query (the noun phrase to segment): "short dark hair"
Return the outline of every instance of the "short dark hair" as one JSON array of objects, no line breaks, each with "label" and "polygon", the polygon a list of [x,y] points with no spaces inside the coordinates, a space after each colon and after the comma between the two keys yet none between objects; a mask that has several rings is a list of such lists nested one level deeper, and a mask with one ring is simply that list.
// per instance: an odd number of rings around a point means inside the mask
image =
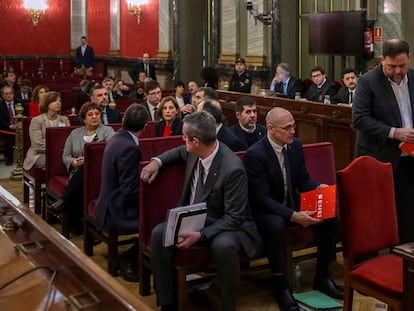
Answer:
[{"label": "short dark hair", "polygon": [[87,39],[87,37],[85,36],[81,36],[81,39]]},{"label": "short dark hair", "polygon": [[342,76],[343,78],[345,74],[352,73],[356,74],[356,72],[354,68],[350,67],[346,68],[344,68],[342,72]]},{"label": "short dark hair", "polygon": [[47,113],[49,104],[55,101],[59,98],[61,98],[61,93],[53,91],[52,91],[45,93],[40,102],[40,112],[43,113]]},{"label": "short dark hair", "polygon": [[310,73],[311,77],[313,72],[320,71],[322,75],[323,73],[323,75],[325,74],[325,70],[320,66],[317,66],[313,67],[310,71]]},{"label": "short dark hair", "polygon": [[216,123],[214,117],[209,113],[205,111],[199,111],[186,115],[183,122],[187,125],[187,135],[189,140],[193,140],[194,137],[196,137],[205,145],[212,145],[216,140]]},{"label": "short dark hair", "polygon": [[382,55],[384,58],[388,56],[392,58],[396,57],[398,55],[403,53],[408,55],[410,54],[409,49],[409,44],[404,40],[396,39],[392,39],[384,42],[382,51]]},{"label": "short dark hair", "polygon": [[185,84],[181,81],[179,80],[175,82],[174,87],[175,88],[180,87],[180,86],[185,88]]},{"label": "short dark hair", "polygon": [[91,86],[89,90],[89,95],[92,96],[95,90],[102,89],[107,89],[101,84],[97,84],[92,86]]},{"label": "short dark hair", "polygon": [[237,99],[235,107],[236,112],[242,112],[244,108],[244,106],[252,106],[256,104],[255,100],[252,97],[248,96],[242,96]]},{"label": "short dark hair", "polygon": [[160,84],[155,80],[151,80],[146,82],[145,83],[144,88],[144,92],[148,94],[151,90],[153,90],[157,88],[160,88]]},{"label": "short dark hair", "polygon": [[132,132],[136,132],[142,130],[145,126],[148,121],[150,121],[150,116],[147,110],[144,105],[135,103],[132,103],[126,110],[123,119],[123,125],[122,125],[124,129]]},{"label": "short dark hair", "polygon": [[204,100],[210,99],[213,100],[218,100],[218,95],[217,91],[210,87],[201,87],[197,89],[199,90],[197,91],[204,92]]},{"label": "short dark hair", "polygon": [[93,110],[97,110],[100,112],[102,112],[101,108],[96,104],[88,101],[81,106],[79,113],[79,118],[81,119],[82,123],[85,119],[87,112]]},{"label": "short dark hair", "polygon": [[32,82],[28,79],[22,79],[20,83],[20,86],[27,86],[31,88],[32,86]]},{"label": "short dark hair", "polygon": [[203,103],[202,110],[210,113],[215,119],[217,124],[222,123],[223,118],[223,114],[222,110],[218,106],[214,104],[212,100],[208,100]]}]

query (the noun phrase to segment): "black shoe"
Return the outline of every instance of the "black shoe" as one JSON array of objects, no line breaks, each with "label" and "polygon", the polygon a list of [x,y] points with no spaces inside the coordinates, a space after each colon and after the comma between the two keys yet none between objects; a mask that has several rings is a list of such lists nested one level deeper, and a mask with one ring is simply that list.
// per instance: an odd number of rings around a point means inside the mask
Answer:
[{"label": "black shoe", "polygon": [[344,298],[344,293],[343,289],[336,285],[332,279],[328,277],[320,279],[315,278],[313,285],[313,290],[318,290],[324,293],[333,298],[343,300]]},{"label": "black shoe", "polygon": [[278,304],[281,311],[299,311],[299,307],[292,295],[289,289],[282,289],[277,293],[275,298]]},{"label": "black shoe", "polygon": [[55,213],[59,214],[62,213],[64,207],[64,203],[63,199],[60,199],[58,200],[49,206],[49,209]]},{"label": "black shoe", "polygon": [[173,304],[171,304],[167,305],[161,306],[161,311],[177,311],[177,307]]},{"label": "black shoe", "polygon": [[124,279],[125,280],[129,282],[139,282],[138,263],[138,261],[134,262],[130,260],[126,260],[121,257],[123,256],[121,256],[118,261],[120,266],[121,274]]}]

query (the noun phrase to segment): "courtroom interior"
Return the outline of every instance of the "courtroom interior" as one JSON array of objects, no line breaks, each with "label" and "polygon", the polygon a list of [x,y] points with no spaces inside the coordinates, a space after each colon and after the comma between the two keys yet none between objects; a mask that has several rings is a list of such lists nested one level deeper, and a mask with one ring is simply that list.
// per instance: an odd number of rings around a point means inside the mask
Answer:
[{"label": "courtroom interior", "polygon": [[[410,197],[414,190],[414,78],[410,53],[414,48],[413,0],[74,0],[0,1],[0,29],[5,30],[0,46],[0,264],[0,310],[231,310],[318,310],[322,303],[330,310],[364,311],[411,310],[414,303],[414,213]],[[171,220],[173,208],[184,206],[186,211]],[[172,236],[172,246],[165,246],[166,231]]]}]

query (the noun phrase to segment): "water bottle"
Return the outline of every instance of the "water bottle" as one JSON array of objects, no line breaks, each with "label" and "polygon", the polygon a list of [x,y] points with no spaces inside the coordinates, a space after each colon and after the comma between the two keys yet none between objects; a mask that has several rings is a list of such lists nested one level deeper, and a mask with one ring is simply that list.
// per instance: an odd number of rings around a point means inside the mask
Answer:
[{"label": "water bottle", "polygon": [[302,289],[302,270],[299,264],[297,263],[296,263],[293,270],[293,291],[296,292],[300,292]]},{"label": "water bottle", "polygon": [[267,96],[266,91],[265,89],[261,89],[258,95],[262,97],[266,97]]},{"label": "water bottle", "polygon": [[295,92],[295,96],[294,99],[296,100],[300,100],[301,99],[301,95],[300,92]]},{"label": "water bottle", "polygon": [[324,104],[331,104],[330,95],[325,95],[324,98]]}]

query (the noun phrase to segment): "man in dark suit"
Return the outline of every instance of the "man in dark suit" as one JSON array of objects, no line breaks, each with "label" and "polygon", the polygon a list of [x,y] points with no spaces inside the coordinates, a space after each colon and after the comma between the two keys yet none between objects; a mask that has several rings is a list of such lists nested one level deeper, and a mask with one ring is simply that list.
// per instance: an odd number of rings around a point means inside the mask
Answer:
[{"label": "man in dark suit", "polygon": [[218,141],[222,142],[234,152],[245,150],[244,145],[236,135],[225,126],[223,124],[223,120],[224,116],[219,102],[215,100],[206,100],[198,105],[198,111],[206,111],[210,113],[214,117],[216,121],[216,127],[217,137]]},{"label": "man in dark suit", "polygon": [[133,82],[135,83],[138,81],[138,77],[140,72],[144,72],[146,73],[146,77],[153,79],[151,80],[156,80],[156,73],[154,65],[150,62],[151,57],[149,53],[144,51],[142,59],[142,63],[140,63],[135,66],[129,70],[129,74]]},{"label": "man in dark suit", "polygon": [[284,232],[287,226],[299,225],[313,229],[317,238],[317,267],[313,285],[314,289],[322,291],[337,299],[343,299],[343,291],[330,279],[328,267],[331,261],[335,260],[337,223],[336,218],[321,221],[311,217],[317,211],[307,212],[299,211],[299,199],[298,192],[304,192],[327,186],[311,180],[306,167],[301,143],[294,137],[296,124],[291,113],[284,108],[278,107],[268,112],[266,117],[267,137],[257,142],[247,150],[243,160],[248,177],[248,184],[250,205],[260,233],[264,241],[265,249],[274,278],[276,298],[281,310],[299,310],[298,306],[291,294],[289,283],[285,276],[286,270],[285,239]]},{"label": "man in dark suit", "polygon": [[342,75],[342,79],[344,86],[340,88],[337,94],[332,97],[332,103],[338,103],[336,104],[342,103],[352,105],[353,103],[353,99],[355,95],[356,85],[357,87],[358,78],[354,69],[352,68],[345,68],[343,71]]},{"label": "man in dark suit", "polygon": [[263,125],[257,124],[257,112],[255,100],[251,97],[247,96],[239,97],[236,102],[235,111],[238,122],[232,127],[230,129],[242,142],[244,145],[244,150],[246,150],[253,144],[259,140],[266,136],[266,129]]},{"label": "man in dark suit", "polygon": [[[232,311],[236,310],[237,287],[240,269],[239,255],[242,251],[252,258],[260,254],[262,243],[257,231],[256,226],[250,214],[247,195],[247,177],[241,160],[224,144],[217,142],[215,121],[211,114],[204,111],[199,111],[186,116],[183,127],[183,138],[187,144],[166,152],[151,161],[142,171],[141,177],[144,181],[151,182],[155,179],[160,167],[169,165],[178,161],[186,161],[186,167],[183,193],[179,205],[186,205],[192,203],[206,202],[208,211],[205,227],[200,232],[188,232],[181,235],[182,241],[174,246],[164,248],[162,244],[163,232],[165,224],[161,224],[154,228],[152,235],[151,256],[152,270],[154,274],[157,297],[157,304],[162,306],[162,310],[175,310],[174,266],[174,256],[175,248],[187,248],[198,243],[209,247],[212,258],[215,262],[222,296],[221,311]],[[199,176],[199,168],[204,174],[202,189],[199,200],[196,195],[197,183]]]},{"label": "man in dark suit", "polygon": [[17,100],[19,97],[20,89],[19,85],[16,80],[17,80],[17,78],[15,72],[12,70],[7,71],[7,72],[3,82],[1,83],[0,84],[0,89],[4,87],[5,86],[9,86],[13,89],[14,93],[14,98]]},{"label": "man in dark suit", "polygon": [[81,39],[81,45],[76,49],[75,64],[75,74],[91,76],[93,73],[94,68],[95,64],[95,57],[93,48],[89,45],[88,44],[86,36],[82,36]]},{"label": "man in dark suit", "polygon": [[317,65],[316,67],[312,68],[310,72],[311,78],[313,83],[306,92],[304,96],[307,100],[317,102],[324,102],[325,96],[326,94],[331,98],[338,92],[338,88],[335,83],[326,77],[325,70]]},{"label": "man in dark suit", "polygon": [[142,104],[144,105],[150,115],[152,121],[157,121],[159,120],[158,113],[158,107],[162,97],[162,94],[160,86],[158,82],[154,80],[149,80],[151,81],[146,82],[144,86],[144,92],[146,100],[146,102]]},{"label": "man in dark suit", "polygon": [[[116,232],[119,234],[133,234],[138,232],[139,214],[139,208],[138,189],[139,185],[138,164],[142,159],[139,147],[138,139],[145,125],[149,119],[149,115],[143,106],[138,104],[132,104],[126,111],[124,116],[122,128],[109,140],[105,148],[102,167],[101,191],[95,207],[96,219],[99,226],[105,230]],[[138,282],[138,245],[135,245],[118,258],[124,280]]]},{"label": "man in dark suit", "polygon": [[381,65],[362,76],[359,80],[353,106],[353,125],[357,129],[356,156],[369,155],[383,162],[391,162],[393,167],[396,202],[400,242],[402,243],[414,241],[414,228],[413,224],[414,210],[412,205],[414,189],[414,158],[399,149],[399,144],[403,142],[408,143],[414,143],[413,115],[414,111],[414,70],[410,68],[410,54],[408,42],[402,40],[392,39],[384,43],[381,59]]},{"label": "man in dark suit", "polygon": [[290,65],[286,63],[279,63],[276,67],[275,77],[273,79],[270,88],[270,90],[275,92],[278,96],[294,99],[297,92],[301,97],[304,92],[304,83],[302,80],[295,77],[291,75]]},{"label": "man in dark suit", "polygon": [[104,124],[115,123],[121,123],[121,115],[119,111],[115,109],[108,108],[108,92],[106,88],[102,85],[96,85],[91,87],[89,91],[90,95],[90,102],[98,104],[102,111],[101,117],[102,115],[102,120]]},{"label": "man in dark suit", "polygon": [[[0,90],[0,95],[2,100],[0,103],[0,129],[10,132],[15,132],[16,130],[15,118],[16,114],[16,107],[17,103],[14,99],[14,91],[12,87],[5,85]],[[13,163],[14,150],[15,140],[15,135],[6,135],[6,143],[5,148],[4,155],[6,159],[6,165],[12,165]],[[26,116],[28,115],[27,106],[22,102],[23,111],[22,115]]]}]

